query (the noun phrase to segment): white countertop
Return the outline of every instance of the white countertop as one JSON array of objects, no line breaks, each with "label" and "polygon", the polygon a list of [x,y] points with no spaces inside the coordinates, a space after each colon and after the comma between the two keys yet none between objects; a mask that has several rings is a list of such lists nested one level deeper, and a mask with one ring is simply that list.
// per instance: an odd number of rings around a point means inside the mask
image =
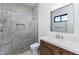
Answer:
[{"label": "white countertop", "polygon": [[53,44],[59,47],[67,50],[77,54],[79,55],[79,43],[74,41],[69,40],[67,39],[68,40],[64,39],[57,39],[50,36],[46,36],[44,37],[40,37],[40,40],[42,40],[51,44]]}]

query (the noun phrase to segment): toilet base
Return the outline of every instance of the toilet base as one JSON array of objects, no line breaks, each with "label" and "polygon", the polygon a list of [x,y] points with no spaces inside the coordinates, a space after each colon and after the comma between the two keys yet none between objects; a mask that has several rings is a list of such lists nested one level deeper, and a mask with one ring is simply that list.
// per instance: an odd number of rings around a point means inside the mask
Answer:
[{"label": "toilet base", "polygon": [[39,51],[31,51],[32,55],[39,55]]},{"label": "toilet base", "polygon": [[31,45],[30,44],[31,52],[33,55],[38,55],[39,53],[39,48],[40,44],[39,43],[35,43]]}]

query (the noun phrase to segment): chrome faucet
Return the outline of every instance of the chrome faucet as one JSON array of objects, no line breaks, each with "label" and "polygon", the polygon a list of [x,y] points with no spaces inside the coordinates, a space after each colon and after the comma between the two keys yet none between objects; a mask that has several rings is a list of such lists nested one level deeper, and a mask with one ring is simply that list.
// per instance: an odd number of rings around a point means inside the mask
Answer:
[{"label": "chrome faucet", "polygon": [[60,35],[58,33],[56,36],[57,39],[60,39]]},{"label": "chrome faucet", "polygon": [[64,37],[59,35],[58,33],[56,36],[57,39],[64,39]]}]

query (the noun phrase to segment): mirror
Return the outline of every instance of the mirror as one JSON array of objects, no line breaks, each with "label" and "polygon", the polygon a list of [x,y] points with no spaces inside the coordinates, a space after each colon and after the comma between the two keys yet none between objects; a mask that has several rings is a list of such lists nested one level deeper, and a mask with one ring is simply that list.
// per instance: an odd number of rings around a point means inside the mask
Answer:
[{"label": "mirror", "polygon": [[63,7],[53,11],[51,11],[51,31],[55,32],[59,32],[72,33],[74,32],[74,25],[73,21],[74,23],[73,19],[74,15],[74,12],[73,7],[74,9],[73,4],[68,4],[70,5],[67,5]]}]

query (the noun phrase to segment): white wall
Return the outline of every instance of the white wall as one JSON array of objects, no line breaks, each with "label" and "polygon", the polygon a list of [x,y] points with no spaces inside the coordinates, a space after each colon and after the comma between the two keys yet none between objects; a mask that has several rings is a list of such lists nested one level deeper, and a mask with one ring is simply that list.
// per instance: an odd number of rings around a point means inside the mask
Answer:
[{"label": "white wall", "polygon": [[[40,3],[38,8],[38,23],[39,24],[38,27],[39,28],[38,31],[39,31],[39,37],[41,37],[41,36],[50,35],[52,34],[52,35],[56,35],[58,32],[50,32],[50,11],[53,11],[54,10],[57,9],[70,3],[41,3],[41,4]],[[79,10],[79,7],[78,8],[79,4],[74,4],[74,6],[76,6],[74,9],[75,13],[74,15],[76,15],[76,16],[74,16],[74,33],[59,33],[60,35],[63,35],[65,39],[66,38],[66,39],[71,39],[72,41],[74,39],[75,41],[79,41],[79,35],[78,34],[79,34],[79,27],[78,26],[79,25],[79,18],[78,19],[79,11],[78,10]],[[78,9],[78,10],[75,10],[75,9]],[[76,5],[77,5],[77,6]]]},{"label": "white wall", "polygon": [[38,26],[39,36],[43,36],[46,35],[46,34],[50,29],[49,30],[50,26],[49,27],[50,24],[50,17],[49,13],[50,15],[50,11],[49,11],[51,7],[50,8],[50,4],[39,4],[38,11]]},{"label": "white wall", "polygon": [[63,4],[51,3],[41,3],[40,5],[39,3],[38,12],[38,22],[39,26],[38,24],[39,30],[39,36],[43,36],[47,34],[50,30],[50,11],[52,11],[65,5],[66,5],[68,4]]}]

